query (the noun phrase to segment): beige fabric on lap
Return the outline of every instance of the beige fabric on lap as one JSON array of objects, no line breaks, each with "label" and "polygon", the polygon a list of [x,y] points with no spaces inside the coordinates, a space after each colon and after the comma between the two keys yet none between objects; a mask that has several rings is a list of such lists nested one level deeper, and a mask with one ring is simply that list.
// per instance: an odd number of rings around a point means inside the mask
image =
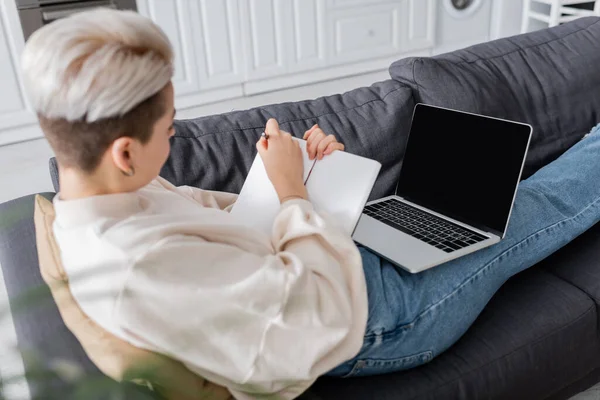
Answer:
[{"label": "beige fabric on lap", "polygon": [[130,381],[148,386],[167,399],[188,400],[204,399],[219,400],[233,399],[227,389],[216,385],[191,372],[181,363],[162,355],[135,347],[111,334],[91,320],[80,308],[70,292],[68,279],[61,262],[59,249],[54,238],[52,227],[55,216],[53,204],[43,197],[38,195],[35,200],[35,212],[34,217],[38,255],[41,274],[44,280],[49,287],[65,324],[79,341],[90,359],[103,373],[117,381]]}]

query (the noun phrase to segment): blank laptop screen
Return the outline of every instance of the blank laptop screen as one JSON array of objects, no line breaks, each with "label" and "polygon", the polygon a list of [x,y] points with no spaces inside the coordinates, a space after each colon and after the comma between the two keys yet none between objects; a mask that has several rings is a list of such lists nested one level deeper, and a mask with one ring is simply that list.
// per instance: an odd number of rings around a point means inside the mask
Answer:
[{"label": "blank laptop screen", "polygon": [[398,195],[412,202],[481,229],[491,229],[503,233],[507,224],[514,195],[532,130],[528,125],[433,107],[420,104],[416,106],[397,190]]}]

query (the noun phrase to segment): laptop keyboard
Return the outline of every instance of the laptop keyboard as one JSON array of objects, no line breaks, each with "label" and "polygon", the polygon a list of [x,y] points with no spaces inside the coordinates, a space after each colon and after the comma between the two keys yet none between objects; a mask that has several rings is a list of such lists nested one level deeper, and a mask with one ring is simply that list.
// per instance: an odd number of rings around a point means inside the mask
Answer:
[{"label": "laptop keyboard", "polygon": [[381,202],[366,206],[363,213],[386,224],[448,253],[452,252],[488,239],[487,237],[468,229],[411,206],[392,198]]}]

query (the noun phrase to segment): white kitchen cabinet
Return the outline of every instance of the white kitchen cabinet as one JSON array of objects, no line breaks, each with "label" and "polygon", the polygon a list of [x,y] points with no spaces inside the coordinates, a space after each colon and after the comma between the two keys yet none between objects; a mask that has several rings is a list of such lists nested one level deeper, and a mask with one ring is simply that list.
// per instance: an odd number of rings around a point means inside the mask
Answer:
[{"label": "white kitchen cabinet", "polygon": [[239,84],[244,80],[243,60],[239,8],[239,0],[191,0],[192,26],[193,40],[195,44],[196,57],[200,81],[200,90],[207,90]]},{"label": "white kitchen cabinet", "polygon": [[[24,100],[18,83],[16,66],[13,62],[8,43],[3,27],[2,21],[0,20],[0,93],[3,93],[0,97],[0,115],[5,116],[22,111],[25,107]],[[7,123],[8,119],[2,118],[3,123]]]},{"label": "white kitchen cabinet", "polygon": [[185,108],[244,95],[241,84],[244,79],[243,56],[239,23],[239,0],[137,0],[138,10],[141,14],[147,16],[160,26],[171,41],[175,54],[173,83],[176,95],[175,104],[177,108]]},{"label": "white kitchen cabinet", "polygon": [[[408,55],[430,55],[435,45],[438,0],[137,0],[138,11],[156,22],[170,39],[175,53],[175,104],[177,108],[191,110],[207,104],[375,71],[385,70],[391,62]],[[28,107],[19,77],[18,60],[24,44],[18,17],[13,0],[0,0],[0,145],[39,136],[34,113]],[[448,22],[443,18],[438,24]]]},{"label": "white kitchen cabinet", "polygon": [[325,0],[291,0],[289,9],[290,15],[288,18],[291,22],[290,27],[287,31],[287,46],[290,50],[287,58],[289,65],[288,72],[304,71],[327,66],[326,48],[327,44],[326,35],[326,7]]},{"label": "white kitchen cabinet", "polygon": [[186,95],[242,83],[244,78],[243,73],[241,38],[239,23],[238,0],[138,0],[138,9],[141,14],[149,17],[163,29],[171,41],[175,54],[175,73],[173,81],[177,95]]},{"label": "white kitchen cabinet", "polygon": [[[253,81],[269,80],[264,85],[265,90],[271,90],[278,85],[293,85],[295,74],[302,73],[303,82],[307,80],[306,72],[315,71],[317,75],[323,76],[323,69],[345,65],[349,63],[370,62],[375,59],[397,55],[410,51],[430,48],[434,46],[435,10],[435,0],[241,0],[241,20],[246,58],[246,87],[260,90],[261,85]],[[356,73],[366,72],[357,66]]]},{"label": "white kitchen cabinet", "polygon": [[402,46],[406,39],[404,30],[400,26],[401,18],[407,15],[407,0],[401,0],[391,3],[364,7],[351,7],[332,10],[329,14],[328,23],[331,63],[344,63],[361,61],[367,58],[375,58],[401,52]]},{"label": "white kitchen cabinet", "polygon": [[436,22],[435,18],[436,14],[436,0],[408,0],[408,15],[406,19],[405,29],[408,29],[407,40],[404,50],[431,48],[435,45],[435,30]]},{"label": "white kitchen cabinet", "polygon": [[285,9],[289,4],[291,0],[241,0],[241,25],[243,32],[246,61],[246,76],[248,80],[272,77],[285,74],[287,67],[286,57],[288,50],[286,40],[290,28],[283,17],[288,14]]},{"label": "white kitchen cabinet", "polygon": [[190,0],[137,0],[139,13],[152,19],[155,23],[161,27],[171,42],[174,52],[174,65],[175,71],[173,79],[173,83],[175,90],[178,95],[184,95],[200,91],[198,66],[196,58],[196,40],[194,40],[192,25],[197,22],[192,19]]},{"label": "white kitchen cabinet", "polygon": [[267,79],[293,73],[315,69],[327,66],[326,41],[326,0],[241,0],[241,24],[243,32],[246,61],[246,81]]},{"label": "white kitchen cabinet", "polygon": [[331,63],[343,63],[364,61],[379,57],[402,54],[410,51],[427,49],[434,46],[435,18],[435,0],[400,0],[383,2],[374,0],[330,0],[330,8],[328,22]]},{"label": "white kitchen cabinet", "polygon": [[35,123],[37,119],[28,104],[20,79],[20,52],[24,43],[19,24],[16,9],[13,3],[2,1],[0,5],[0,145],[14,141],[18,138],[12,131],[17,128]]}]

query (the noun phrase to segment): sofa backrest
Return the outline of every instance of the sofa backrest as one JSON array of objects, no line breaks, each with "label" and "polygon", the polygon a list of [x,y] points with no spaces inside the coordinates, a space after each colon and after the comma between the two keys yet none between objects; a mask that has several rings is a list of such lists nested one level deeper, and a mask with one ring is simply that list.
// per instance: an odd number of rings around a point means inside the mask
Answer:
[{"label": "sofa backrest", "polygon": [[371,196],[381,196],[394,190],[414,105],[410,89],[395,81],[389,80],[364,88],[356,89],[343,94],[324,97],[314,100],[270,105],[245,111],[240,111],[177,122],[170,157],[160,175],[176,185],[186,184],[206,189],[239,192],[256,154],[255,145],[264,129],[267,120],[272,117],[278,119],[281,129],[301,138],[307,130],[316,123],[328,134],[334,134],[346,147],[346,151],[374,159],[382,163],[382,171]]},{"label": "sofa backrest", "polygon": [[533,126],[532,141],[523,177],[529,176],[544,165],[553,160],[582,137],[600,121],[600,18],[590,17],[576,20],[567,24],[553,28],[485,43],[450,53],[430,58],[408,58],[396,62],[389,68],[392,78],[411,87],[414,93],[414,101],[528,123]]}]

